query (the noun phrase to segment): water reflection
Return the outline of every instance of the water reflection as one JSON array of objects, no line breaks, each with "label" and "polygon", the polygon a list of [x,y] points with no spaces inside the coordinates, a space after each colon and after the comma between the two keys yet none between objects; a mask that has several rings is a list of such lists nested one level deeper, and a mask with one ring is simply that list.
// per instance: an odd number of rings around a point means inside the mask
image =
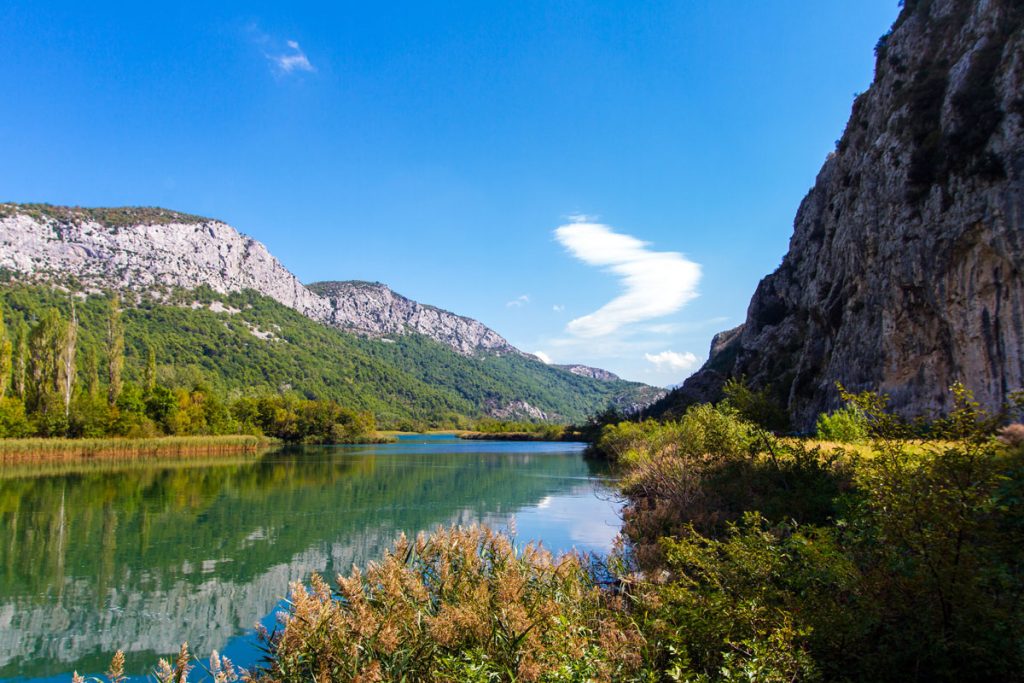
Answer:
[{"label": "water reflection", "polygon": [[442,524],[484,521],[501,526],[515,513],[519,538],[541,538],[550,549],[606,550],[616,530],[616,506],[607,493],[600,495],[599,475],[572,444],[466,442],[435,437],[404,440],[392,446],[286,449],[256,457],[173,465],[95,466],[57,473],[8,472],[0,486],[0,678],[64,677],[71,671],[101,671],[119,646],[129,650],[129,668],[138,673],[188,639],[199,654],[234,644],[275,607],[291,581],[317,571],[332,575],[380,554],[400,531],[414,532]]}]

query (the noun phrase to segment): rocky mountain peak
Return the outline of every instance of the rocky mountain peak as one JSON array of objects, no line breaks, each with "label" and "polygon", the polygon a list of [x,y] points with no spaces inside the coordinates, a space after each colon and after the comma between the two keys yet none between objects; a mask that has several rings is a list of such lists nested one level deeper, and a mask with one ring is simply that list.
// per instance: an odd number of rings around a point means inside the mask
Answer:
[{"label": "rocky mountain peak", "polygon": [[330,323],[340,328],[376,335],[401,334],[408,332],[422,334],[451,347],[466,356],[479,351],[499,353],[521,353],[499,335],[476,320],[414,301],[397,293],[382,283],[359,281],[328,281],[309,284],[309,290],[328,300],[333,312]]},{"label": "rocky mountain peak", "polygon": [[520,353],[502,337],[478,321],[408,299],[380,283],[352,281],[315,283],[307,288],[260,243],[223,222],[164,209],[135,207],[90,209],[44,205],[1,204],[0,209],[0,267],[34,281],[65,281],[72,279],[87,287],[145,292],[159,296],[175,288],[189,289],[206,286],[220,293],[252,289],[319,322],[342,329],[375,336],[415,333],[425,335],[465,355],[480,353]]}]

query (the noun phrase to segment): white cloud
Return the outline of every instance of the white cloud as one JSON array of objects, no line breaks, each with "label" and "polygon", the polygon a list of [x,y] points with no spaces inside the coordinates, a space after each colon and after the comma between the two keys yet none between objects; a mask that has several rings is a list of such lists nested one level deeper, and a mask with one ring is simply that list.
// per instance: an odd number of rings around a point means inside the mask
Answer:
[{"label": "white cloud", "polygon": [[558,304],[556,304],[552,306],[552,310],[557,313],[559,313],[563,312],[565,308],[564,305]]},{"label": "white cloud", "polygon": [[586,338],[602,337],[614,333],[624,326],[673,313],[697,296],[697,288],[701,275],[701,267],[677,252],[657,252],[648,248],[649,244],[629,235],[614,232],[609,226],[585,221],[585,216],[578,221],[556,228],[555,237],[575,257],[587,264],[601,267],[620,277],[624,292],[594,312],[571,321],[566,328],[573,335]]},{"label": "white cloud", "polygon": [[290,73],[298,71],[315,72],[316,70],[302,50],[298,42],[294,40],[286,40],[288,51],[281,54],[267,54],[267,58],[283,73]]},{"label": "white cloud", "polygon": [[695,369],[700,362],[696,355],[690,352],[683,352],[681,353],[667,350],[656,354],[645,353],[644,358],[649,362],[655,365],[658,371],[668,370],[682,372]]},{"label": "white cloud", "polygon": [[527,294],[523,294],[510,301],[506,302],[506,307],[513,308],[519,308],[524,306],[529,303],[530,299]]},{"label": "white cloud", "polygon": [[540,359],[544,363],[549,365],[553,363],[552,359],[549,355],[542,351],[536,351],[532,354]]}]

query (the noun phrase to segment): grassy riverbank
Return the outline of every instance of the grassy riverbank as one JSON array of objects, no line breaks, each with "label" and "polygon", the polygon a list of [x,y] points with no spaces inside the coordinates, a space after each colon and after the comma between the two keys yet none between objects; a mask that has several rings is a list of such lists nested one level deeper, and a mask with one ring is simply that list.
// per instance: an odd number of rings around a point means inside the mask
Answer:
[{"label": "grassy riverbank", "polygon": [[281,443],[275,438],[249,435],[224,435],[220,436],[167,436],[148,438],[79,438],[75,439],[43,438],[8,439],[0,440],[0,464],[102,459],[123,460],[158,457],[167,458],[191,458],[254,452]]}]

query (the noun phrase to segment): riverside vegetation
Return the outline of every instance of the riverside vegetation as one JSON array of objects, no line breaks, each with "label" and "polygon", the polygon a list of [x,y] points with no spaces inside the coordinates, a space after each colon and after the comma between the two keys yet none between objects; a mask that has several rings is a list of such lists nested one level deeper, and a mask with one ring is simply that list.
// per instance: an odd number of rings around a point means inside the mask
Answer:
[{"label": "riverside vegetation", "polygon": [[[653,400],[660,392],[653,387],[623,380],[601,381],[567,372],[518,353],[462,355],[420,333],[378,338],[366,337],[326,326],[252,290],[221,294],[206,286],[192,289],[125,293],[121,303],[124,345],[123,381],[137,385],[143,382],[151,350],[156,355],[156,381],[170,388],[201,386],[222,397],[292,393],[298,397],[333,401],[359,413],[372,413],[381,428],[391,430],[468,429],[489,413],[519,401],[541,408],[551,421],[579,421],[613,403],[623,410]],[[8,274],[11,278],[0,289],[0,303],[12,335],[22,320],[31,327],[50,309],[56,309],[64,320],[72,319],[72,301],[79,324],[77,364],[82,387],[94,355],[102,382],[106,380],[106,340],[111,294],[98,293],[70,279],[60,287],[25,283],[22,276]]]},{"label": "riverside vegetation", "polygon": [[307,443],[365,442],[378,439],[373,413],[352,409],[331,400],[315,400],[290,392],[229,392],[211,385],[203,373],[179,373],[173,364],[158,364],[155,338],[135,338],[134,364],[126,364],[125,324],[118,295],[79,302],[74,296],[66,300],[66,313],[32,295],[32,289],[15,289],[4,292],[12,313],[5,319],[0,308],[0,460],[45,458],[61,454],[127,456],[160,452],[191,454],[250,449],[267,440]]},{"label": "riverside vegetation", "polygon": [[[263,634],[267,663],[256,671],[238,672],[215,656],[206,672],[219,682],[240,675],[258,681],[796,681],[1019,680],[1024,673],[1022,590],[1024,555],[1024,452],[1017,427],[995,436],[1004,416],[987,416],[960,385],[953,387],[955,410],[939,421],[909,423],[885,412],[885,398],[871,393],[845,394],[849,408],[821,419],[822,436],[865,439],[858,448],[776,436],[768,426],[774,414],[765,396],[733,382],[722,404],[693,406],[677,420],[614,423],[603,428],[594,449],[621,467],[626,543],[605,561],[572,554],[559,557],[484,528],[444,528],[412,540],[401,537],[381,561],[330,582],[315,576],[309,585],[293,584],[289,611],[278,631]],[[162,663],[156,675],[163,682],[185,680],[194,663],[184,648],[176,664]]]}]

